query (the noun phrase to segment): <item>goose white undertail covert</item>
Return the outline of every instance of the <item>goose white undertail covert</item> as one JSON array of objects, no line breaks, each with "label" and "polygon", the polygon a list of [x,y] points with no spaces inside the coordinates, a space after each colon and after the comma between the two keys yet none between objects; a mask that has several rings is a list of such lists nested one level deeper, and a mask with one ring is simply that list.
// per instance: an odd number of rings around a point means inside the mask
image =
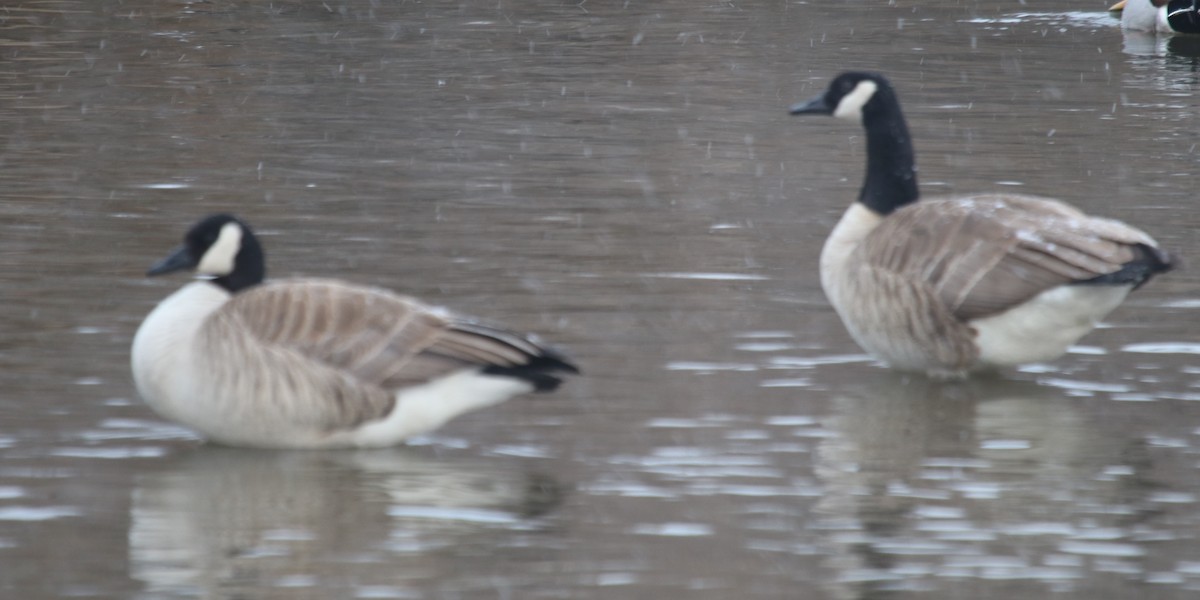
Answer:
[{"label": "goose white undertail covert", "polygon": [[917,201],[919,197],[912,142],[893,87],[881,74],[850,71],[837,76],[823,94],[790,108],[794,115],[830,115],[860,123],[867,132],[867,170],[858,200],[847,210],[826,241],[819,260],[822,287],[852,337],[870,353],[897,369],[925,372],[934,377],[961,377],[972,371],[1056,359],[1121,303],[1129,292],[1177,265],[1177,260],[1143,232],[1118,221],[1088,215],[1059,200],[1013,194],[985,194]]},{"label": "goose white undertail covert", "polygon": [[438,427],[459,414],[498,403],[520,393],[552,391],[560,382],[560,374],[579,372],[565,357],[528,336],[482,324],[389,291],[328,279],[286,279],[265,283],[264,253],[249,225],[233,216],[221,213],[203,219],[187,232],[184,244],[149,270],[151,276],[190,268],[205,279],[188,284],[161,302],[145,319],[134,338],[131,356],[133,375],[140,394],[154,410],[216,442],[231,445],[298,448],[387,446]]}]

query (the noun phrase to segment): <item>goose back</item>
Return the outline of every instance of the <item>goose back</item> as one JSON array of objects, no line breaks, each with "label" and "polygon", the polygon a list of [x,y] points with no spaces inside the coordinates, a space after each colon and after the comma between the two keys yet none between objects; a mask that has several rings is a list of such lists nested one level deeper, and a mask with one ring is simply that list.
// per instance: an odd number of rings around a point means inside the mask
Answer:
[{"label": "goose back", "polygon": [[277,347],[352,375],[358,381],[389,390],[426,382],[460,368],[475,366],[515,367],[530,362],[542,349],[527,339],[501,329],[484,327],[411,298],[382,289],[347,285],[333,280],[303,279],[268,283],[235,296],[209,322],[202,337],[217,347],[240,335],[245,337],[245,345]]},{"label": "goose back", "polygon": [[1083,282],[1121,270],[1123,266],[1139,257],[1139,245],[1153,245],[1153,240],[1141,231],[1115,220],[1089,216],[1060,201],[1030,196],[988,194],[949,199],[929,199],[898,210],[879,225],[856,250],[857,260],[926,285],[955,318],[967,321],[998,314],[1024,302],[1045,291],[1061,285]]}]

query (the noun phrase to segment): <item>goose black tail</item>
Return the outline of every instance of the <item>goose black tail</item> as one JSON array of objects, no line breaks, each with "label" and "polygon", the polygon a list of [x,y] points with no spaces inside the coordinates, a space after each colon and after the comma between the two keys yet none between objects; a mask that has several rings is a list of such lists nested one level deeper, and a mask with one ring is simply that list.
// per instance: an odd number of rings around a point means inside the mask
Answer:
[{"label": "goose black tail", "polygon": [[474,322],[463,321],[452,325],[456,331],[481,338],[489,345],[499,344],[522,356],[524,360],[523,364],[513,365],[510,357],[501,361],[509,364],[486,364],[481,372],[485,374],[510,377],[526,381],[533,385],[536,392],[545,392],[555,390],[561,383],[561,374],[579,374],[579,369],[560,353],[543,345],[533,337],[521,335],[511,331]]},{"label": "goose black tail", "polygon": [[551,350],[542,348],[540,354],[531,356],[526,364],[511,367],[507,366],[491,365],[484,368],[482,372],[486,374],[511,377],[524,380],[532,384],[535,392],[548,392],[554,390],[561,384],[562,380],[558,373],[576,374],[580,373],[579,369],[560,354]]},{"label": "goose black tail", "polygon": [[1083,285],[1133,285],[1133,289],[1138,289],[1156,275],[1170,271],[1179,267],[1180,263],[1178,258],[1167,251],[1144,244],[1136,244],[1137,255],[1134,259],[1126,263],[1117,271],[1089,279],[1077,282]]}]

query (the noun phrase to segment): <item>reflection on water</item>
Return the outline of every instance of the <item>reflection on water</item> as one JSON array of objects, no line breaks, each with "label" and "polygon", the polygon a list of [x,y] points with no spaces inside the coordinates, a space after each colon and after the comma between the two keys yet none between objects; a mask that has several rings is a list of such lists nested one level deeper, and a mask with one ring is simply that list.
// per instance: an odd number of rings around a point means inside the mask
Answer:
[{"label": "reflection on water", "polygon": [[1009,32],[1016,28],[1031,29],[1035,30],[1049,26],[1053,26],[1074,31],[1086,31],[1090,33],[1103,32],[1119,26],[1119,21],[1107,12],[1093,11],[1070,11],[1068,12],[1020,12],[997,17],[978,17],[965,20],[966,23],[983,25],[982,30],[1001,33]]},{"label": "reflection on water", "polygon": [[[1199,84],[1188,38],[1156,38],[1142,51],[1093,0],[712,3],[660,2],[187,2],[47,0],[0,10],[0,595],[17,598],[688,598],[902,597],[943,598],[1190,598],[1200,589],[1199,402],[1200,279],[1186,269],[1140,291],[1064,358],[967,384],[937,385],[888,373],[852,343],[819,289],[816,259],[824,238],[857,191],[863,162],[860,133],[835,125],[801,128],[784,113],[847,67],[886,71],[903,93],[927,193],[1011,190],[1053,196],[1142,227],[1186,258],[1197,248],[1195,93]],[[588,373],[551,397],[520,399],[458,420],[412,447],[381,453],[254,453],[211,447],[153,415],[135,396],[127,365],[130,339],[142,317],[179,282],[145,281],[143,271],[197,214],[240,211],[269,237],[273,275],[333,276],[394,289],[535,332],[564,346]]]},{"label": "reflection on water", "polygon": [[356,597],[365,592],[403,598],[420,582],[443,576],[431,556],[487,554],[498,541],[513,545],[548,525],[544,519],[563,499],[560,484],[546,476],[501,471],[482,463],[430,460],[400,450],[337,453],[248,451],[210,447],[195,450],[155,466],[154,472],[137,477],[132,495],[129,538],[131,575],[145,583],[147,593],[205,597],[271,596]]},{"label": "reflection on water", "polygon": [[1124,42],[1123,51],[1132,56],[1150,56],[1166,58],[1165,65],[1175,67],[1180,70],[1188,70],[1195,71],[1200,65],[1197,61],[1200,56],[1200,39],[1193,35],[1166,35],[1137,31],[1123,31]]},{"label": "reflection on water", "polygon": [[836,572],[830,583],[837,597],[881,597],[887,592],[948,590],[973,580],[1003,581],[1012,597],[1040,597],[1051,592],[1104,593],[1104,582],[1116,574],[1200,588],[1192,563],[1162,566],[1146,560],[1152,548],[1187,541],[1161,512],[1166,503],[1196,504],[1192,494],[1164,497],[1152,479],[1153,463],[1142,441],[1115,444],[1062,396],[1037,385],[997,381],[946,384],[892,377],[836,399],[837,412],[827,423],[841,434],[820,445],[816,467],[826,491],[816,508],[815,528],[825,531],[828,567]]}]

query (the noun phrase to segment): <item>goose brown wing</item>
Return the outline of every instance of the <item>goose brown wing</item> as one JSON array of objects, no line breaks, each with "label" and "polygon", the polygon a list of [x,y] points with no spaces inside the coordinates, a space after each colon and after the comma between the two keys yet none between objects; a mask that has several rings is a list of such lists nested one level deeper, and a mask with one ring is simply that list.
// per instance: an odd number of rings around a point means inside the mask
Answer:
[{"label": "goose brown wing", "polygon": [[305,389],[327,389],[328,404],[296,408],[312,412],[311,417],[335,426],[351,425],[387,416],[394,402],[394,392],[404,387],[421,384],[466,367],[511,369],[536,361],[546,350],[518,334],[477,325],[412,299],[380,289],[352,286],[328,280],[304,279],[268,283],[235,295],[219,312],[211,327],[224,328],[223,337],[239,332],[245,345],[256,347],[276,361],[274,370],[291,372],[289,376],[304,381]]},{"label": "goose brown wing", "polygon": [[1117,271],[1139,256],[1138,244],[1153,245],[1153,240],[1138,230],[1117,221],[1088,216],[1064,203],[1042,198],[1008,195],[986,195],[963,198],[923,201],[896,211],[882,222],[864,241],[860,249],[868,263],[927,285],[957,318],[965,321],[997,314],[1020,304],[1049,289],[1066,284],[1085,281]]}]

